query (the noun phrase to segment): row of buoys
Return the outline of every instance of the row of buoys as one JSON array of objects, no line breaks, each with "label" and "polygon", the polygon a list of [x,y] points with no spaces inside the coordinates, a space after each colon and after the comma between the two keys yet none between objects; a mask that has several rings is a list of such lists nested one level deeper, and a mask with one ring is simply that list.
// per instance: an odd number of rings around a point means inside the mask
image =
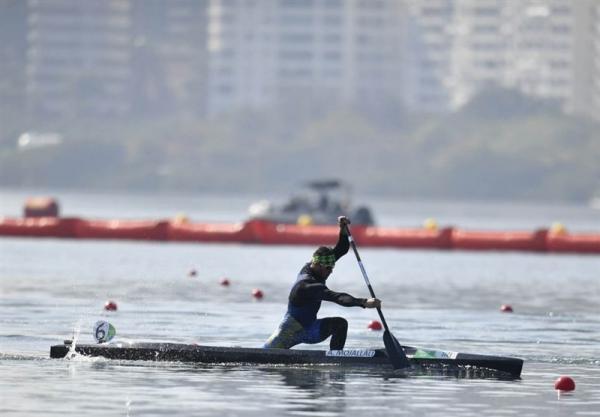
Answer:
[{"label": "row of buoys", "polygon": [[[257,288],[253,288],[255,289],[252,289],[251,293],[254,298],[258,300],[262,299],[264,297],[264,293],[261,289]],[[231,283],[230,279],[226,277],[221,277],[218,284],[224,287],[228,287],[232,284]],[[188,277],[192,278],[197,276],[197,272],[195,269],[191,269],[188,273]]]},{"label": "row of buoys", "polygon": [[[169,220],[91,220],[79,218],[44,217],[10,218],[0,218],[0,236],[43,237],[90,239],[118,239],[183,242],[246,243],[255,244],[316,245],[331,244],[336,241],[339,231],[338,226],[304,226],[272,223],[260,220],[251,220],[244,223],[226,224],[193,223],[179,219]],[[561,225],[554,224],[551,228],[532,231],[477,231],[448,227],[439,229],[430,225],[422,228],[396,228],[355,226],[352,231],[355,239],[361,246],[428,249],[468,250],[525,251],[562,253],[600,253],[600,233],[570,233]]]},{"label": "row of buoys", "polygon": [[[562,393],[567,393],[575,390],[576,385],[573,379],[569,376],[565,376],[563,375],[556,379],[554,385],[555,390],[559,391],[559,395]],[[371,320],[367,326],[368,329],[372,331],[381,331],[383,327],[381,322],[377,320]],[[511,305],[506,304],[502,304],[499,311],[506,313],[512,313],[513,309]]]},{"label": "row of buoys", "polygon": [[[566,376],[561,376],[555,380],[554,386],[555,390],[559,391],[559,395],[562,392],[569,392],[575,390],[575,383],[572,377]],[[504,313],[513,313],[513,307],[508,304],[502,304],[500,307],[500,311]]]},{"label": "row of buoys", "polygon": [[[226,286],[224,287],[230,286],[231,283],[228,277],[223,277],[219,280],[219,284],[222,286]],[[197,272],[196,269],[192,269],[188,272],[188,276],[191,278],[195,277],[197,276]]]}]

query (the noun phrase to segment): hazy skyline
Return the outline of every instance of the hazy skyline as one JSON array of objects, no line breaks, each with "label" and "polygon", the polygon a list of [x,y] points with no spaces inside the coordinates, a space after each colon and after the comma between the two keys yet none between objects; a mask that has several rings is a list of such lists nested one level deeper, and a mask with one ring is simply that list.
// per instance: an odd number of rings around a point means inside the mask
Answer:
[{"label": "hazy skyline", "polygon": [[179,1],[153,0],[85,1],[70,0],[22,1],[1,0],[2,24],[0,103],[6,106],[20,105],[34,120],[58,117],[160,115],[184,112],[201,117],[245,109],[260,109],[298,99],[335,105],[353,103],[372,105],[392,99],[410,111],[444,113],[458,109],[478,93],[490,87],[513,88],[531,96],[557,100],[566,111],[587,116],[596,115],[600,70],[596,62],[600,6],[592,0],[573,2],[566,0],[525,1],[489,0],[385,0],[261,1],[229,0]]},{"label": "hazy skyline", "polygon": [[[165,190],[285,190],[306,179],[342,176],[360,189],[387,195],[447,198],[549,199],[586,201],[600,194],[599,147],[595,134],[600,94],[600,4],[594,1],[541,0],[347,0],[296,1],[292,0],[182,0],[0,1],[0,186]],[[333,149],[345,149],[340,161]]]}]

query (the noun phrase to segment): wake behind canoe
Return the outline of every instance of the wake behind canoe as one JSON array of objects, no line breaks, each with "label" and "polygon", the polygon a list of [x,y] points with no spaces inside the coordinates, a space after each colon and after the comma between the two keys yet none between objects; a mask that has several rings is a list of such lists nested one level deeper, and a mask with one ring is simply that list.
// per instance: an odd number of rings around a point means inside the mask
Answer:
[{"label": "wake behind canoe", "polygon": [[[338,351],[287,349],[274,349],[208,346],[168,343],[115,343],[113,344],[83,344],[75,346],[75,352],[85,356],[102,357],[109,359],[185,362],[211,364],[241,363],[250,364],[292,365],[297,364],[359,366],[392,368],[385,349],[353,349]],[[523,360],[518,358],[450,352],[409,347],[404,346],[404,350],[412,365],[425,368],[447,368],[478,369],[496,372],[512,378],[519,378],[522,370]],[[66,340],[64,344],[52,346],[50,350],[50,358],[62,358],[67,356],[72,342]]]}]

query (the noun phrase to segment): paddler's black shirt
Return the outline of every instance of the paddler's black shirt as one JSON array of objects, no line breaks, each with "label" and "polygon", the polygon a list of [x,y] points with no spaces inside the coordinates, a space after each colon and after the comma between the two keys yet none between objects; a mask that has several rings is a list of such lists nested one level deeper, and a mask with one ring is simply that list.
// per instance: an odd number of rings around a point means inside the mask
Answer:
[{"label": "paddler's black shirt", "polygon": [[[310,267],[310,262],[304,265],[299,274],[297,280],[290,293],[288,307],[288,313],[292,316],[306,328],[316,320],[317,313],[323,300],[333,302],[346,307],[357,306],[363,307],[367,299],[361,298],[356,298],[348,294],[332,291],[325,284],[325,280],[316,276]],[[347,253],[349,249],[349,244],[348,239],[343,230],[340,230],[339,240],[333,250],[336,261]]]}]

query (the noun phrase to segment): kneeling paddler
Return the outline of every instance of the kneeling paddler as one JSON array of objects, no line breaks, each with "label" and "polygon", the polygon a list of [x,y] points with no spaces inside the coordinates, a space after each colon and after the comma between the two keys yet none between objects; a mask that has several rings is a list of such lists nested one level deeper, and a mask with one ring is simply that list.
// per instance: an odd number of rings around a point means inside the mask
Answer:
[{"label": "kneeling paddler", "polygon": [[340,229],[338,241],[334,248],[322,246],[315,251],[310,262],[304,265],[300,271],[289,295],[288,308],[281,323],[264,345],[265,348],[281,348],[288,349],[301,343],[315,344],[323,341],[331,336],[330,345],[330,350],[343,350],[346,340],[348,324],[343,317],[328,317],[317,320],[317,314],[321,306],[321,301],[330,301],[346,307],[380,308],[381,304],[380,300],[376,298],[356,298],[349,294],[332,291],[327,287],[326,282],[332,272],[337,260],[346,254],[350,248],[345,225],[350,224],[350,220],[343,216],[338,218]]}]

